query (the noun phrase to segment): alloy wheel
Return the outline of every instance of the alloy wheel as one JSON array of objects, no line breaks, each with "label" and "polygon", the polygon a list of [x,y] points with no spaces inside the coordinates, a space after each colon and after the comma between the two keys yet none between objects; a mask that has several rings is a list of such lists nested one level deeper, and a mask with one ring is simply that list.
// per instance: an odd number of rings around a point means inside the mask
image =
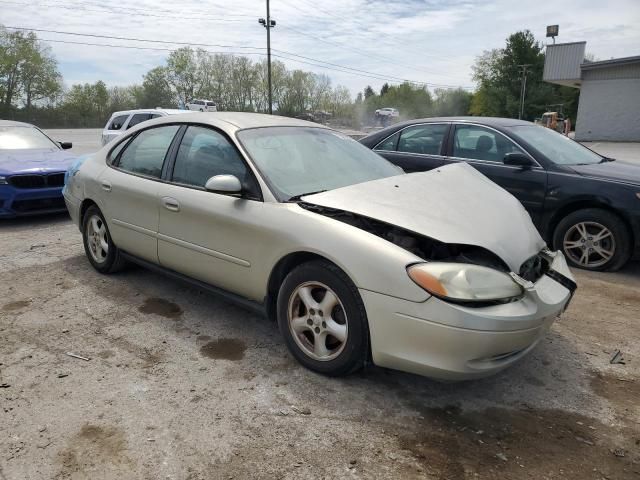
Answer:
[{"label": "alloy wheel", "polygon": [[616,249],[616,243],[612,231],[600,223],[585,221],[576,224],[569,228],[565,234],[563,240],[563,249],[566,255],[570,257],[573,262],[581,266],[592,268],[600,267],[610,261],[614,256]]},{"label": "alloy wheel", "polygon": [[328,286],[316,281],[302,283],[291,294],[288,305],[288,324],[295,342],[306,355],[315,360],[322,361],[329,361],[337,357],[343,350],[346,344],[348,333],[348,324],[345,310],[338,296]]},{"label": "alloy wheel", "polygon": [[92,258],[98,263],[102,263],[106,261],[108,254],[109,247],[106,226],[102,218],[97,215],[92,215],[87,223],[87,241]]}]

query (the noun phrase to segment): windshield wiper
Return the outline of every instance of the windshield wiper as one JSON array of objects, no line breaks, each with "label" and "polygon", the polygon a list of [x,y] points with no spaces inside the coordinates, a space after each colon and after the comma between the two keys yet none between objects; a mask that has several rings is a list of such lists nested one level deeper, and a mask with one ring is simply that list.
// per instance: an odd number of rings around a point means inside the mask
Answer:
[{"label": "windshield wiper", "polygon": [[598,163],[603,163],[612,162],[616,160],[614,158],[604,157],[603,157],[601,161]]},{"label": "windshield wiper", "polygon": [[325,189],[321,190],[311,192],[303,193],[296,195],[290,197],[287,201],[290,202],[300,201],[303,196],[311,195],[319,193],[322,193],[328,191]]}]

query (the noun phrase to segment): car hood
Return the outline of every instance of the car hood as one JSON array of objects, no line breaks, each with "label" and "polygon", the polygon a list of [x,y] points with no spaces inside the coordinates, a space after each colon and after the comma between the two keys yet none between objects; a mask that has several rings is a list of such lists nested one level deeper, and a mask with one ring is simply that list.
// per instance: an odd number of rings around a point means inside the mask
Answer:
[{"label": "car hood", "polygon": [[0,174],[4,175],[24,173],[37,173],[60,172],[65,171],[75,160],[76,156],[63,150],[55,149],[26,149],[24,150],[6,150],[0,151]]},{"label": "car hood", "polygon": [[500,257],[512,271],[518,272],[522,264],[545,247],[545,243],[535,228],[530,217],[517,199],[470,166],[463,162],[442,167],[431,171],[396,176],[349,186],[303,197],[303,201],[310,204],[346,211],[394,225],[445,243],[467,244],[485,248]]},{"label": "car hood", "polygon": [[640,185],[640,165],[628,162],[620,161],[616,161],[597,164],[583,165],[571,165],[570,168],[580,175],[609,180]]}]

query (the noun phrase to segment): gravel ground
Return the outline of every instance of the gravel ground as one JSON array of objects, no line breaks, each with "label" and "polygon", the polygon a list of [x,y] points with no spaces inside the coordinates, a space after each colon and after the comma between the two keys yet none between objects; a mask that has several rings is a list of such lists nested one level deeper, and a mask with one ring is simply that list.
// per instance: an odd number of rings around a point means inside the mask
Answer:
[{"label": "gravel ground", "polygon": [[[640,266],[636,262],[617,274],[576,273],[580,287],[570,307],[545,340],[523,361],[493,378],[465,383],[442,384],[421,377],[373,367],[344,379],[325,378],[302,368],[288,354],[275,324],[210,295],[134,266],[119,274],[104,277],[93,270],[84,255],[80,234],[65,215],[0,223],[0,479],[191,479],[300,478],[553,479],[640,479],[640,330]],[[619,348],[627,363],[611,365],[608,359]],[[89,360],[71,357],[69,351]]]}]

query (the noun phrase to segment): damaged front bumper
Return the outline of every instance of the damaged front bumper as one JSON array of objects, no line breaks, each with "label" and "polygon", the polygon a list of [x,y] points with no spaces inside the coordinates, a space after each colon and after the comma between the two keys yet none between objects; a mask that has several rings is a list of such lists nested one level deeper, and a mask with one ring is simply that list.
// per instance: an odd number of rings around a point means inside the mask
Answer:
[{"label": "damaged front bumper", "polygon": [[531,351],[548,330],[553,322],[568,305],[575,289],[575,283],[562,253],[543,251],[550,263],[549,271],[534,283],[520,279],[525,294],[519,299],[510,303],[479,307],[455,304],[433,297],[421,303],[412,302],[365,290],[360,290],[367,312],[370,330],[373,362],[377,365],[410,372],[444,380],[464,380],[490,375],[511,365]]}]

